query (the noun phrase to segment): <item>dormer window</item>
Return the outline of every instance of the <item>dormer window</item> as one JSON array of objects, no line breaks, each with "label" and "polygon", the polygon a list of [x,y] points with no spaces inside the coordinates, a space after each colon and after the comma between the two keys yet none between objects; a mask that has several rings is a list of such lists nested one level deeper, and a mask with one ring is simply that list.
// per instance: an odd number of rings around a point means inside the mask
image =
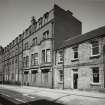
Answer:
[{"label": "dormer window", "polygon": [[39,27],[43,26],[42,25],[42,20],[43,18],[42,17],[38,19]]},{"label": "dormer window", "polygon": [[48,21],[49,13],[48,12],[44,14],[44,22],[47,22]]},{"label": "dormer window", "polygon": [[19,37],[19,41],[23,40],[22,39],[22,35],[20,33]]},{"label": "dormer window", "polygon": [[16,39],[16,43],[18,43],[18,36]]},{"label": "dormer window", "polygon": [[37,24],[36,23],[36,20],[34,16],[32,16],[31,23],[33,25]]},{"label": "dormer window", "polygon": [[93,41],[92,44],[92,55],[98,55],[99,53],[99,42],[97,41]]},{"label": "dormer window", "polygon": [[28,48],[28,42],[26,42],[24,46],[25,48],[23,49],[27,50]]},{"label": "dormer window", "polygon": [[37,37],[36,37],[34,38],[33,38],[32,42],[32,46],[35,46],[37,43]]}]

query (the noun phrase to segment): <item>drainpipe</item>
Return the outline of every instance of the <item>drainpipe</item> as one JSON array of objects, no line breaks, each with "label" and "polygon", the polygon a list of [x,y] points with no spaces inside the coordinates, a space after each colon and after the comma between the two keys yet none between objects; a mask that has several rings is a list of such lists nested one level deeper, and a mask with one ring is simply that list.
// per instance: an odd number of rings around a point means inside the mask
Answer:
[{"label": "drainpipe", "polygon": [[23,63],[23,38],[22,40],[22,87],[24,84],[24,76]]},{"label": "drainpipe", "polygon": [[52,25],[52,90],[54,87],[54,33],[55,35],[54,31],[54,27],[55,25],[53,20]]},{"label": "drainpipe", "polygon": [[19,84],[19,43],[17,41],[18,51],[18,55],[17,53],[18,59],[18,80],[17,78]]},{"label": "drainpipe", "polygon": [[63,50],[63,62],[62,66],[63,70],[63,91],[64,89],[64,47]]}]

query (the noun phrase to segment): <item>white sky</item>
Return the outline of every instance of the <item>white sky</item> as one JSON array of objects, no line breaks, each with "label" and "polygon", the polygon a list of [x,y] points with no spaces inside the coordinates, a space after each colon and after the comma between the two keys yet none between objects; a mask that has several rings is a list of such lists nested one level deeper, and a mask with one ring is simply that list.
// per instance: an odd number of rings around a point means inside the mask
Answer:
[{"label": "white sky", "polygon": [[[30,21],[32,16],[35,16],[37,20],[40,16],[41,16],[46,12],[52,9],[53,3],[54,0],[0,0],[0,45],[5,46],[8,44],[15,38],[20,34],[30,25]],[[55,0],[55,3],[62,7],[63,8],[72,12],[73,12],[74,16],[82,22],[82,33],[85,33],[89,31],[105,25],[105,0]]]}]

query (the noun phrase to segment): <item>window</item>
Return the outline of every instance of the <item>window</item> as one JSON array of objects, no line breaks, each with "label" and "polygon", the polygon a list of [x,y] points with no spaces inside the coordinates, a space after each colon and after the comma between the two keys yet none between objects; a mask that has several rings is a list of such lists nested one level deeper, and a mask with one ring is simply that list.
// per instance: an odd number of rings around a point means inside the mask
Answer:
[{"label": "window", "polygon": [[63,61],[63,51],[59,51],[59,53],[58,60],[59,58],[58,63],[64,62]]},{"label": "window", "polygon": [[43,18],[42,17],[38,19],[39,27],[43,26],[42,25],[42,22]]},{"label": "window", "polygon": [[22,35],[20,33],[19,37],[19,41],[23,40],[22,39]]},{"label": "window", "polygon": [[14,73],[12,73],[11,76],[11,80],[14,80]]},{"label": "window", "polygon": [[43,73],[44,77],[44,81],[45,83],[48,82],[48,72],[45,72]]},{"label": "window", "polygon": [[26,67],[30,66],[29,65],[29,56],[26,56]]},{"label": "window", "polygon": [[28,71],[25,71],[24,74],[24,81],[27,82],[28,80]]},{"label": "window", "polygon": [[33,66],[34,65],[38,65],[38,53],[35,53],[31,55],[31,65]]},{"label": "window", "polygon": [[42,50],[42,63],[45,63],[45,50]]},{"label": "window", "polygon": [[34,65],[38,65],[38,53],[36,53],[34,54],[35,58],[34,61]]},{"label": "window", "polygon": [[25,45],[25,50],[29,49],[28,48],[28,42],[26,42]]},{"label": "window", "polygon": [[63,70],[59,70],[60,81],[63,81],[64,75],[64,74]]},{"label": "window", "polygon": [[99,54],[99,45],[98,41],[94,41],[93,43],[92,41],[92,55],[96,55]]},{"label": "window", "polygon": [[94,83],[98,83],[99,81],[99,68],[98,67],[94,67],[93,70],[93,81]]},{"label": "window", "polygon": [[12,64],[14,64],[14,59],[12,59]]},{"label": "window", "polygon": [[28,67],[29,65],[29,56],[25,56],[27,57],[23,57],[23,67]]},{"label": "window", "polygon": [[43,40],[50,38],[49,37],[49,30],[48,30],[44,32],[43,35]]},{"label": "window", "polygon": [[49,13],[48,12],[44,14],[44,23],[48,22]]},{"label": "window", "polygon": [[32,82],[36,82],[36,78],[38,77],[36,77],[37,73],[37,70],[33,70],[32,73]]},{"label": "window", "polygon": [[34,65],[34,54],[31,54],[31,65]]},{"label": "window", "polygon": [[33,38],[32,42],[32,46],[35,46],[37,43],[37,37],[35,38]]},{"label": "window", "polygon": [[46,61],[47,63],[51,62],[51,49],[47,49],[46,52]]},{"label": "window", "polygon": [[74,57],[75,59],[78,58],[78,47],[74,47],[76,48],[73,48],[74,52]]},{"label": "window", "polygon": [[17,63],[17,59],[15,59],[15,63]]},{"label": "window", "polygon": [[25,67],[25,58],[27,57],[23,57],[23,67]]}]

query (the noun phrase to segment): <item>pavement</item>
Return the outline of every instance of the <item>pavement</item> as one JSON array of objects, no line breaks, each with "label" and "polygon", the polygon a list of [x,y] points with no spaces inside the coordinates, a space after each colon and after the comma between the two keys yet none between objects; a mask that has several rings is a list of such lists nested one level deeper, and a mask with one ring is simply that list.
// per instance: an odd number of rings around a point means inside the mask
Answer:
[{"label": "pavement", "polygon": [[41,100],[45,100],[56,103],[67,105],[105,105],[105,93],[101,93],[94,91],[87,91],[73,90],[65,89],[67,90],[53,89],[43,88],[28,86],[21,86],[5,85],[0,85],[0,93],[11,99],[12,99],[13,102],[18,103],[25,103],[35,101]]}]

